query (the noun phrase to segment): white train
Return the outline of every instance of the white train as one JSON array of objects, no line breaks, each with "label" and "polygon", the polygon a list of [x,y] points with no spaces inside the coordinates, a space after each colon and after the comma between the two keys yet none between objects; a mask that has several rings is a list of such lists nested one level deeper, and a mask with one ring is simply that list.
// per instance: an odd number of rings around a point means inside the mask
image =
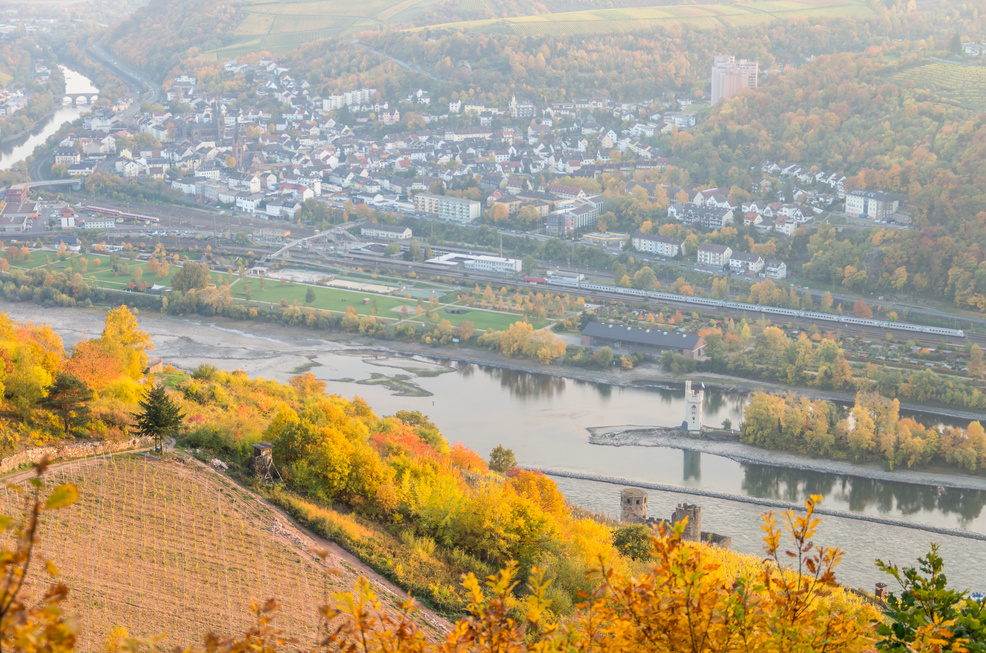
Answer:
[{"label": "white train", "polygon": [[898,330],[946,336],[965,337],[964,330],[885,321],[778,307],[760,305],[701,297],[692,297],[660,292],[582,282],[574,283],[548,278],[544,283],[561,286],[576,287],[587,290],[627,295],[642,298],[665,300],[697,305],[755,311],[769,314],[808,318],[823,321],[863,326],[879,327]]}]

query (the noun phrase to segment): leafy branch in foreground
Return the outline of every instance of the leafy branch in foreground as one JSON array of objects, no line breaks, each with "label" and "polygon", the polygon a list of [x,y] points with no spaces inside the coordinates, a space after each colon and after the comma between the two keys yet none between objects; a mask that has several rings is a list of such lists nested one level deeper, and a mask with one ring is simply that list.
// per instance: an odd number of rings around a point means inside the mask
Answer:
[{"label": "leafy branch in foreground", "polygon": [[26,587],[28,574],[34,566],[42,566],[50,579],[58,577],[58,570],[50,560],[38,559],[37,549],[39,536],[38,529],[43,513],[70,505],[77,500],[78,493],[75,485],[65,484],[56,487],[42,500],[45,489],[43,476],[49,464],[46,458],[36,465],[34,475],[28,482],[28,488],[13,484],[7,484],[7,489],[23,497],[23,512],[20,520],[8,515],[0,515],[0,530],[6,536],[0,553],[0,649],[31,653],[37,652],[58,653],[75,650],[75,629],[71,622],[65,618],[60,607],[68,594],[68,589],[62,582],[54,582],[36,602],[28,601]]},{"label": "leafy branch in foreground", "polygon": [[933,542],[930,552],[919,560],[920,572],[915,566],[903,569],[877,559],[877,566],[900,584],[902,590],[899,596],[893,593],[888,595],[885,621],[878,625],[878,633],[885,638],[880,642],[881,650],[898,652],[917,651],[972,653],[986,651],[986,603],[970,598],[967,593],[949,589],[944,570],[944,561],[938,553],[939,545]]}]

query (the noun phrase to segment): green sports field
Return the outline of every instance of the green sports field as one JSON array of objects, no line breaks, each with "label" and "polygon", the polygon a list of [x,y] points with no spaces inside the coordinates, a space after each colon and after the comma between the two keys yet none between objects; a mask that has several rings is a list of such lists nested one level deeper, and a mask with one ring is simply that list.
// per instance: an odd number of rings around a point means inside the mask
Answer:
[{"label": "green sports field", "polygon": [[[433,306],[430,300],[432,288],[439,307],[431,311],[454,325],[471,320],[477,330],[504,329],[524,317],[516,313],[473,308],[456,303],[455,293],[448,293],[440,286],[423,282],[420,288],[410,288],[408,292],[412,297],[399,296],[266,279],[261,288],[261,279],[249,276],[242,281],[238,276],[212,270],[210,274],[212,282],[217,285],[229,283],[234,298],[260,304],[280,304],[282,300],[336,313],[345,313],[351,305],[359,315],[376,315],[380,318],[395,321],[403,319],[400,307],[407,307],[407,321],[412,322],[430,322],[425,312]],[[17,263],[14,267],[29,269],[45,267],[54,271],[70,270],[74,269],[97,287],[109,290],[124,290],[135,277],[136,268],[141,268],[141,281],[150,285],[155,284],[170,286],[172,277],[181,267],[173,265],[166,276],[156,276],[148,271],[146,262],[135,260],[132,264],[127,256],[120,256],[120,263],[131,266],[129,274],[116,274],[111,270],[111,256],[95,254],[59,256],[49,251],[33,251],[28,258]],[[533,321],[534,327],[539,328],[549,325],[548,321]],[[309,304],[305,301],[310,288],[314,294],[314,300]],[[382,282],[367,278],[366,282],[383,286]],[[419,297],[421,297],[422,315],[417,315]],[[85,259],[85,271],[81,262]],[[248,284],[249,294],[244,284]]]},{"label": "green sports field", "polygon": [[[407,307],[407,321],[412,322],[427,322],[426,311],[433,305],[427,300],[422,301],[422,315],[417,315],[418,299],[303,284],[282,283],[268,279],[261,290],[259,278],[249,278],[248,282],[250,290],[250,301],[277,304],[283,300],[290,304],[297,302],[304,306],[308,305],[305,300],[309,289],[313,290],[314,300],[309,304],[312,308],[341,313],[345,313],[351,305],[359,315],[371,316],[375,310],[378,317],[390,320],[402,320],[400,307]],[[436,294],[439,305],[438,314],[440,319],[447,319],[455,326],[464,321],[472,321],[476,329],[483,330],[493,329],[503,330],[524,316],[514,313],[477,309],[455,303],[452,294],[447,299]],[[247,295],[241,282],[235,282],[232,287],[234,297],[245,300]],[[549,323],[534,321],[534,327],[541,328]],[[451,314],[446,309],[457,311]]]}]

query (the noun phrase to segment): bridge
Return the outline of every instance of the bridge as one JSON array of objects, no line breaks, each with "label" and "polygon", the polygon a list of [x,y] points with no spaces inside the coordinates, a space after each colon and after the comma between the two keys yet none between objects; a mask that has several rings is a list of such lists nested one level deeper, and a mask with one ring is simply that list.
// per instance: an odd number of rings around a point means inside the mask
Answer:
[{"label": "bridge", "polygon": [[66,93],[61,96],[60,99],[61,104],[66,106],[70,105],[79,106],[94,105],[99,97],[99,92],[86,92],[84,93]]},{"label": "bridge", "polygon": [[65,179],[45,181],[35,181],[24,184],[30,189],[63,186],[72,186],[73,190],[78,190],[82,187],[83,180],[78,178],[71,178],[69,179]]},{"label": "bridge", "polygon": [[[346,250],[361,247],[364,243],[341,227],[337,227],[313,235],[295,240],[290,242],[274,253],[261,260],[265,262],[285,257],[289,250],[296,247],[306,247],[318,241],[331,243],[337,248]],[[350,228],[363,222],[357,221],[344,225]]]}]

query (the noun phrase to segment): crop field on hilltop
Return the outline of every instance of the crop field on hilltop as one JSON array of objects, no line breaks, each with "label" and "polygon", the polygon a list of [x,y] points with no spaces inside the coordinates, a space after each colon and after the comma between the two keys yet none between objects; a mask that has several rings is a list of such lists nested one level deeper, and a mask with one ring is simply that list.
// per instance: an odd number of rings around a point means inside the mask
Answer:
[{"label": "crop field on hilltop", "polygon": [[[487,19],[441,24],[433,27],[482,32],[501,32],[505,30],[521,35],[586,35],[662,29],[678,24],[709,28],[725,25],[735,26],[754,25],[795,16],[867,17],[873,12],[860,0],[771,0],[760,2],[731,4],[677,5],[595,9],[513,17],[504,19]],[[406,24],[435,0],[368,0],[359,4],[340,0],[264,1],[246,0],[235,5],[244,18],[235,31],[238,38],[234,43],[209,53],[218,57],[263,50],[275,52],[296,47],[305,43],[387,25]]]},{"label": "crop field on hilltop", "polygon": [[913,82],[917,88],[928,89],[943,103],[953,104],[972,109],[982,107],[986,100],[986,66],[976,66],[942,62],[928,62],[897,73],[891,77],[895,82],[902,83],[909,81]]},{"label": "crop field on hilltop", "polygon": [[[250,602],[275,597],[281,605],[275,624],[308,644],[314,639],[317,625],[316,608],[328,593],[351,590],[355,578],[354,569],[330,557],[327,565],[306,550],[312,546],[282,517],[244,491],[196,465],[155,461],[136,456],[85,459],[53,470],[46,479],[50,486],[69,481],[79,487],[79,502],[47,516],[41,532],[43,554],[55,562],[70,590],[67,612],[78,616],[79,650],[98,650],[114,625],[124,625],[132,635],[146,637],[165,636],[161,643],[166,648],[200,642],[204,633],[230,634],[243,632],[251,625]],[[5,515],[20,508],[14,492],[5,491],[1,499]],[[342,574],[332,576],[326,566],[335,566]]]},{"label": "crop field on hilltop", "polygon": [[679,5],[574,11],[516,17],[503,20],[481,20],[441,24],[433,27],[484,32],[500,32],[506,30],[525,36],[560,36],[580,34],[604,34],[663,29],[673,25],[688,25],[699,28],[712,28],[722,25],[738,26],[758,24],[795,16],[816,16],[864,17],[872,15],[872,11],[863,4],[852,0],[778,0],[737,4]]},{"label": "crop field on hilltop", "polygon": [[224,56],[259,50],[274,51],[293,48],[308,42],[390,24],[406,23],[424,7],[436,0],[368,0],[356,3],[342,0],[304,0],[295,2],[288,0],[245,0],[234,5],[244,18],[235,31],[238,40],[213,54]]}]

